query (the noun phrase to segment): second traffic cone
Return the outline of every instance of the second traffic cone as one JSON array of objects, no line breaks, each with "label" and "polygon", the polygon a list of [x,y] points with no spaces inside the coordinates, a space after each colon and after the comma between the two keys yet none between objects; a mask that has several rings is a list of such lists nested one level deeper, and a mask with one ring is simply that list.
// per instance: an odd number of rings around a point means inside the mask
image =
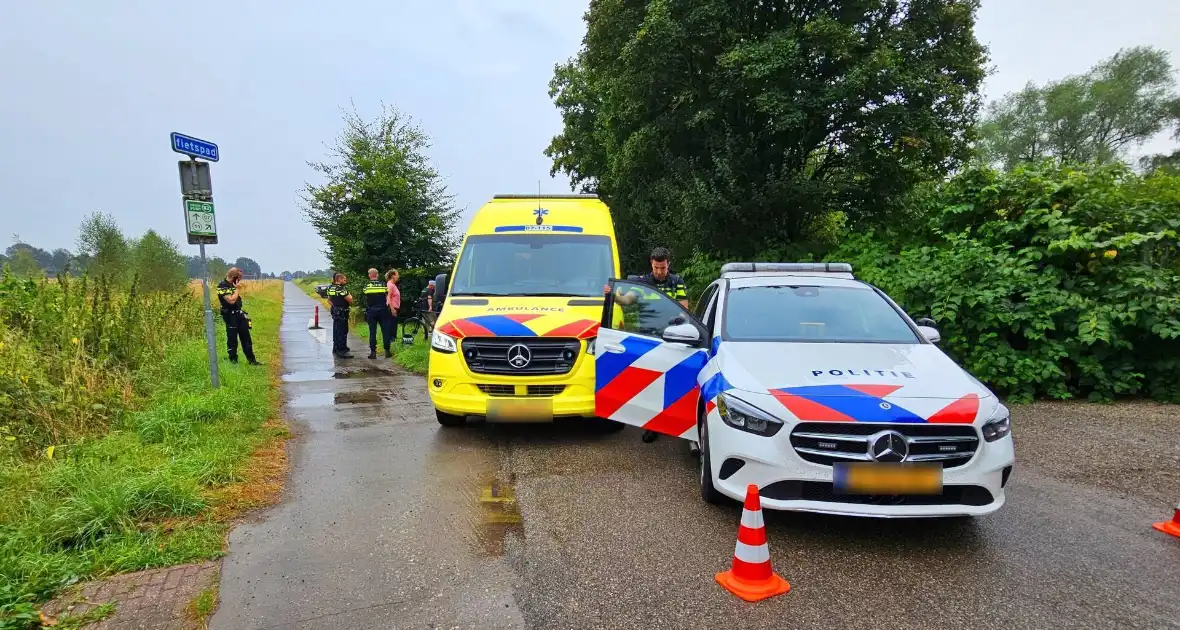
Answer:
[{"label": "second traffic cone", "polygon": [[758,488],[751,483],[748,487],[731,570],[716,574],[716,581],[732,593],[745,601],[753,602],[786,593],[790,590],[789,584],[772,570]]},{"label": "second traffic cone", "polygon": [[1171,521],[1165,521],[1152,524],[1154,528],[1162,532],[1175,536],[1180,537],[1180,504],[1177,504]]}]

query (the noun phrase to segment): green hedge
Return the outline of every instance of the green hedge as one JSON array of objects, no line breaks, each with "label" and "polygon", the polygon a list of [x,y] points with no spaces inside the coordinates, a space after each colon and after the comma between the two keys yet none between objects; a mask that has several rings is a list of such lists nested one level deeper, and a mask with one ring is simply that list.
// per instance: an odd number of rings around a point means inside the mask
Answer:
[{"label": "green hedge", "polygon": [[1121,166],[1085,167],[1040,164],[1001,173],[984,168],[970,170],[909,200],[909,218],[890,229],[850,231],[826,259],[852,262],[857,276],[883,289],[913,316],[931,316],[942,330],[942,347],[977,377],[1012,398],[1087,396],[1097,400],[1139,394],[1166,401],[1180,401],[1180,261],[1177,234],[1180,229],[1180,176],[1159,173],[1144,178]]}]

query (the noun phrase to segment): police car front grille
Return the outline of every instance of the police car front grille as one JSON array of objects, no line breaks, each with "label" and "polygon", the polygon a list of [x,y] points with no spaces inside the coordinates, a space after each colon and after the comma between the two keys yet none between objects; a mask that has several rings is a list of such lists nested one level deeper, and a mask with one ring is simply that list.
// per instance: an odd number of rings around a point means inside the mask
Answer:
[{"label": "police car front grille", "polygon": [[883,430],[895,431],[906,438],[908,449],[907,462],[941,463],[945,470],[969,463],[979,446],[979,435],[974,427],[967,425],[942,425],[926,424],[805,422],[796,425],[789,438],[797,454],[806,461],[829,466],[836,462],[873,461],[869,454],[870,437]]},{"label": "police car front grille", "polygon": [[[460,343],[460,350],[468,367],[473,373],[505,375],[563,375],[571,371],[581,349],[581,341],[571,338],[520,337],[502,337],[486,338],[464,338]],[[526,366],[519,368],[512,366],[509,362],[509,350],[518,343],[528,349],[531,359]]]}]

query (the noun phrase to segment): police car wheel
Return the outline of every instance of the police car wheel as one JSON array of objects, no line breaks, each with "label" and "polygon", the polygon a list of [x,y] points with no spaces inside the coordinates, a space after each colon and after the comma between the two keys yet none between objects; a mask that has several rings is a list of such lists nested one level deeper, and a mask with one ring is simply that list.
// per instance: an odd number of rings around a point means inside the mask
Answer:
[{"label": "police car wheel", "polygon": [[449,414],[436,409],[436,418],[440,425],[448,427],[454,427],[466,425],[466,416]]},{"label": "police car wheel", "polygon": [[713,484],[707,426],[707,422],[702,418],[700,426],[699,482],[702,499],[706,502],[712,504],[719,504],[724,502],[726,497],[716,490]]}]

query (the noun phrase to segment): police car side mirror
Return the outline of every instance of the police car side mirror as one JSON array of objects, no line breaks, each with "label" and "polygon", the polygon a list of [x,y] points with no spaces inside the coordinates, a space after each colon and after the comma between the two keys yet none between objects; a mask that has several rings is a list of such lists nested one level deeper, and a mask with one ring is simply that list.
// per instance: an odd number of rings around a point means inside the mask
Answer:
[{"label": "police car side mirror", "polygon": [[942,339],[939,332],[935,327],[924,325],[919,325],[918,329],[925,339],[932,343],[937,343]]},{"label": "police car side mirror", "polygon": [[690,323],[682,323],[670,326],[664,330],[662,337],[664,341],[676,343],[695,344],[699,343],[701,338],[699,330],[695,326]]},{"label": "police car side mirror", "polygon": [[918,318],[915,322],[918,326],[923,327],[936,328],[936,322],[928,317],[921,317],[923,318]]}]

